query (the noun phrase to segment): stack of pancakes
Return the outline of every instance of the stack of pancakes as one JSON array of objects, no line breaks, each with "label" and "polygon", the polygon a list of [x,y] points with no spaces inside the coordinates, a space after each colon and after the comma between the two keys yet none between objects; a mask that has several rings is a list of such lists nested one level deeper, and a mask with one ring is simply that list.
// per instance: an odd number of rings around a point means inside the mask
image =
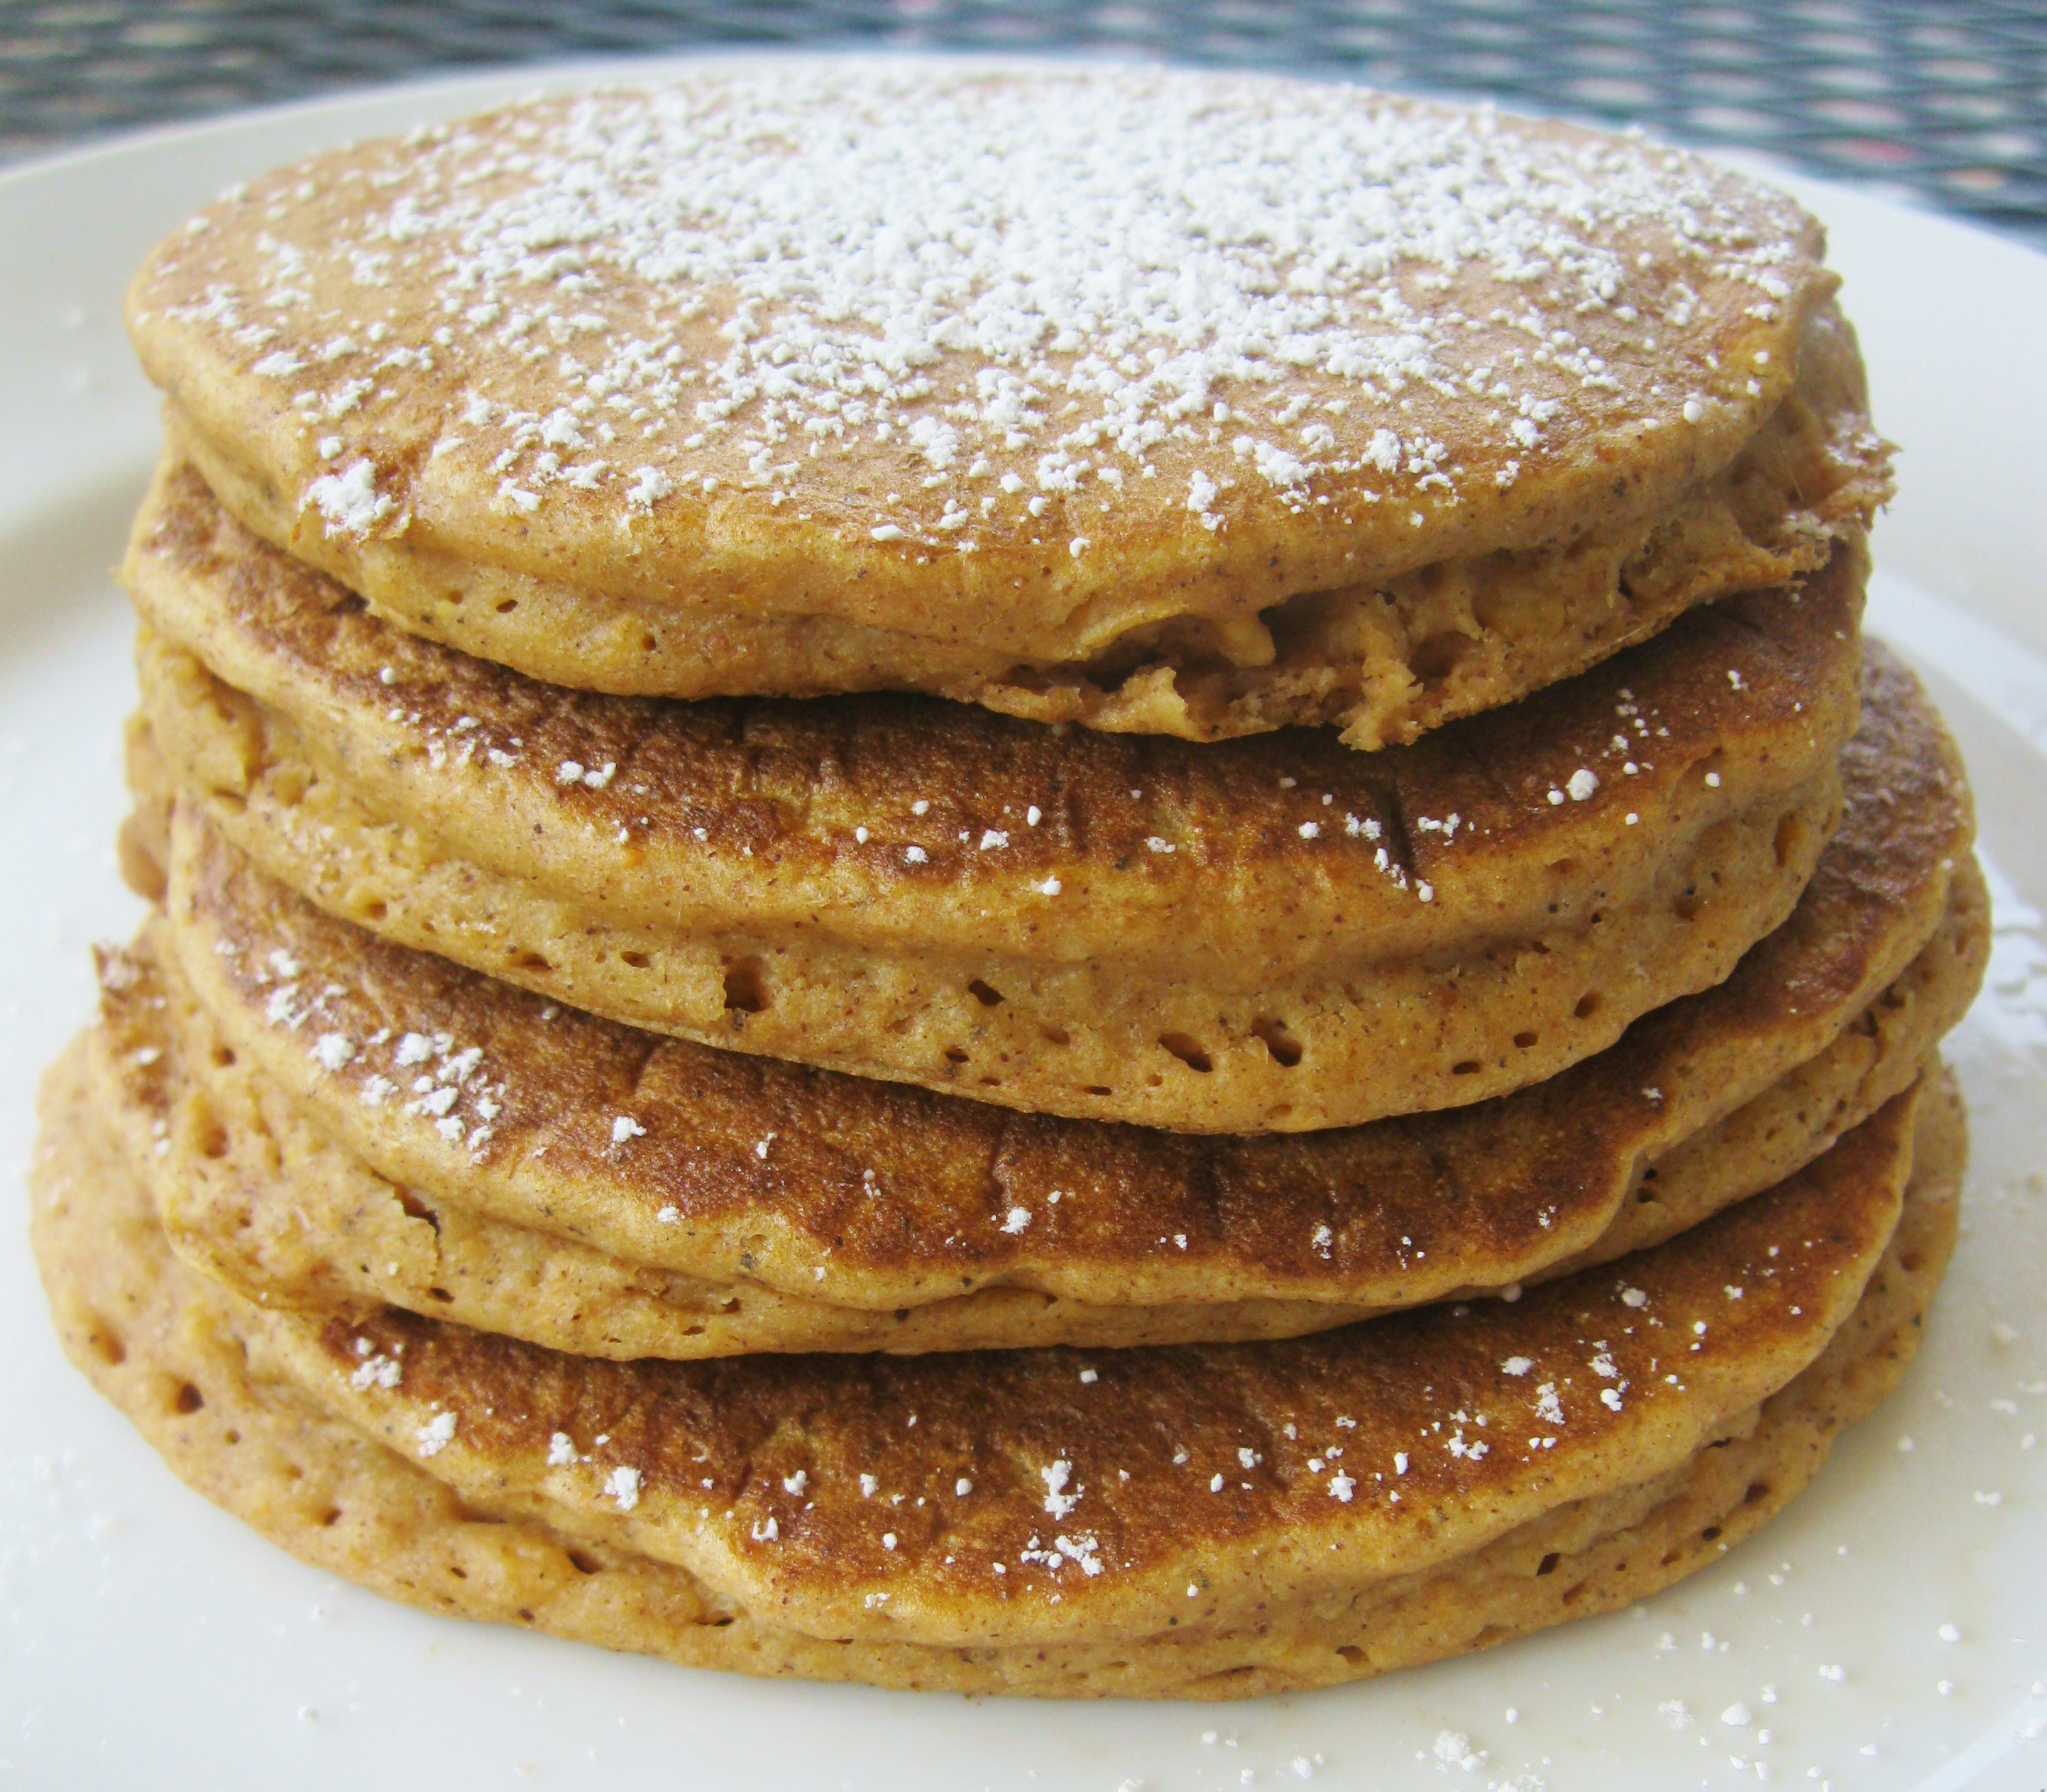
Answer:
[{"label": "stack of pancakes", "polygon": [[1710,1561],[1778,1510],[1902,1371],[1951,1244],[1964,1135],[1934,1048],[1975,993],[1988,937],[1962,768],[1911,675],[1859,634],[1867,528],[1889,478],[1814,223],[1784,198],[1658,146],[1329,87],[1182,73],[832,61],[724,65],[657,91],[545,101],[315,158],[227,195],[153,254],[131,294],[133,334],[167,401],[168,443],[123,568],[142,622],[124,865],[157,908],[103,970],[100,1020],[50,1074],[34,1227],[66,1346],[187,1480],[301,1557],[407,1600],[709,1665],[905,1686],[1216,1696],[1317,1685],[1468,1650],[1633,1599]]}]

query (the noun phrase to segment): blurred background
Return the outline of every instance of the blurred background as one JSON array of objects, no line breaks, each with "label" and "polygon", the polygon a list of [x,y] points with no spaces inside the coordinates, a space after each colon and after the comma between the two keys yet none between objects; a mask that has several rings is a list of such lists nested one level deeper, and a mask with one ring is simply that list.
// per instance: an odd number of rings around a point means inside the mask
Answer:
[{"label": "blurred background", "polygon": [[125,130],[451,69],[706,46],[826,45],[1025,52],[1082,52],[1290,70],[1413,91],[1495,97],[1505,105],[1611,122],[1638,122],[1680,141],[1763,149],[1822,175],[1879,184],[2047,246],[2047,3],[2033,0],[1956,0],[1952,5],[1855,0],[1692,5],[1617,0],[1314,0],[1314,3],[1154,0],[845,0],[714,5],[686,0],[0,0],[0,161],[37,156]]}]

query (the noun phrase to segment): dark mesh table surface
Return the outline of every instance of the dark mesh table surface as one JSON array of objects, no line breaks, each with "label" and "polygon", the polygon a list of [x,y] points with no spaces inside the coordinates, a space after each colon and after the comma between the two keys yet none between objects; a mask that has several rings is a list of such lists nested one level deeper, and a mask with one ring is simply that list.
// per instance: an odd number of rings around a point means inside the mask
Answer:
[{"label": "dark mesh table surface", "polygon": [[1834,177],[1881,182],[2047,246],[2047,4],[1972,0],[1941,5],[1867,0],[1686,5],[1623,0],[1321,0],[1321,3],[988,3],[988,0],[825,0],[825,3],[700,4],[693,0],[619,0],[605,6],[539,0],[0,0],[0,156],[19,158],[122,130],[442,70],[703,45],[826,44],[1020,51],[1080,50],[1293,70],[1411,90],[1492,96],[1511,106],[1646,125],[1660,134],[1701,145],[1755,146]]}]

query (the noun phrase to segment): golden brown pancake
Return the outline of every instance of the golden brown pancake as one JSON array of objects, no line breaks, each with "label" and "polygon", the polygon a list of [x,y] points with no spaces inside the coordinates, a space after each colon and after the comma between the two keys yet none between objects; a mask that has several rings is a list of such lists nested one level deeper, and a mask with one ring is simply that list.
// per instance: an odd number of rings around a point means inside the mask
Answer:
[{"label": "golden brown pancake", "polygon": [[147,371],[170,395],[173,434],[244,523],[364,594],[385,619],[559,685],[683,697],[916,687],[1038,718],[1203,738],[1328,722],[1368,747],[1523,695],[1662,626],[1689,604],[1816,570],[1834,540],[1859,536],[1889,487],[1816,224],[1786,198],[1688,154],[1567,126],[1255,75],[824,60],[706,68],[657,91],[548,100],[310,159],[230,192],[157,248],[131,290],[128,319]]},{"label": "golden brown pancake", "polygon": [[1324,730],[1209,745],[1046,729],[923,699],[885,697],[689,705],[566,694],[381,625],[342,591],[227,521],[195,479],[171,472],[140,518],[126,576],[150,629],[141,652],[146,713],[168,778],[248,857],[335,914],[598,1013],[714,1044],[931,1086],[1026,1109],[1202,1131],[1303,1130],[1473,1101],[1538,1079],[1611,1043],[1637,1013],[1715,981],[1789,911],[1839,813],[1836,757],[1856,716],[1861,560],[1844,553],[1802,590],[1729,598],[1562,686],[1376,755],[1352,754]]},{"label": "golden brown pancake", "polygon": [[[1592,1186],[1554,1135],[1508,1139],[1488,1164],[1498,1186],[1513,1175],[1508,1206],[1495,1212],[1485,1195],[1459,1182],[1460,1162],[1469,1161],[1471,1128],[1453,1135],[1432,1190],[1410,1175],[1369,1183],[1279,1182],[1236,1228],[1220,1233],[1213,1198],[1202,1214],[1209,1248],[1195,1252],[1183,1223],[1185,1188],[1147,1216],[1141,1176],[1113,1187],[1112,1225],[1070,1229],[1060,1225],[1069,1189],[1044,1212],[987,1210],[998,1191],[986,1186],[943,1236],[879,1182],[821,1192],[803,1182],[818,1141],[798,1135],[795,1170],[779,1165],[750,1203],[698,1222],[698,1236],[668,1254],[692,1260],[693,1274],[612,1255],[560,1235],[571,1203],[541,1210],[541,1225],[494,1217],[505,1201],[475,1164],[448,1186],[453,1199],[423,1194],[416,1183],[391,1181],[238,1057],[176,973],[142,943],[106,965],[103,1025],[91,1037],[95,1101],[120,1128],[174,1248],[193,1266],[272,1307],[360,1313],[387,1303],[578,1354],[692,1358],[759,1351],[1107,1346],[1283,1337],[1327,1328],[1451,1291],[1519,1295],[1522,1279],[1542,1279],[1662,1239],[1771,1184],[1907,1086],[1973,991],[1987,945],[1987,905],[1967,940],[1951,922],[1896,984],[1828,1051],[1643,1169],[1637,1155],[1631,1196],[1616,1175],[1630,1159],[1608,1155],[1595,1164],[1615,1177]],[[566,1112],[558,1105],[548,1131],[585,1163],[609,1157],[571,1196],[624,1194],[639,1227],[606,1230],[681,1229],[657,1167],[603,1152],[610,1114]],[[500,1105],[486,1075],[452,1049],[424,1058],[428,1093],[405,1104],[420,1112],[452,1086],[479,1105]],[[1019,1265],[940,1279],[950,1264],[993,1256],[980,1243],[1036,1227],[1047,1240]],[[809,1243],[815,1260],[807,1278],[787,1264],[780,1287],[760,1272],[776,1244]],[[803,1237],[806,1221],[838,1194],[840,1228],[830,1243]],[[1274,1275],[1270,1260],[1284,1254],[1302,1268]],[[1625,1103],[1639,1132],[1649,1105]],[[1369,1230],[1382,1253],[1374,1263],[1361,1247]],[[1339,1267],[1334,1242],[1341,1225],[1349,1247]],[[876,1273],[877,1233],[892,1246]],[[1054,1291],[1082,1283],[1086,1299]]]},{"label": "golden brown pancake", "polygon": [[211,838],[183,861],[165,920],[107,966],[95,1063],[104,1111],[164,1144],[145,1173],[176,1248],[244,1293],[270,1303],[358,1310],[386,1302],[589,1355],[691,1357],[767,1349],[935,1349],[1066,1342],[1114,1345],[1289,1334],[1476,1289],[1498,1288],[1651,1244],[1787,1175],[1906,1086],[1979,984],[1988,914],[1959,762],[1906,674],[1885,670],[1845,764],[1848,811],[1791,919],[1750,953],[1724,984],[1645,1016],[1612,1049],[1545,1083],[1476,1107],[1314,1135],[1215,1140],[1012,1114],[910,1090],[742,1058],[604,1023],[366,935],[292,896]]},{"label": "golden brown pancake", "polygon": [[1461,1652],[1631,1600],[1718,1558],[1809,1481],[1836,1434],[1895,1383],[1951,1247],[1963,1145],[1959,1109],[1938,1086],[1925,1106],[1910,1197],[1911,1097],[1895,1101],[1797,1178],[1658,1248],[1501,1303],[1439,1308],[1287,1343],[1100,1353],[1051,1350],[911,1357],[765,1357],[695,1364],[596,1364],[403,1315],[322,1326],[259,1310],[176,1267],[137,1186],[83,1102],[72,1055],[48,1085],[33,1235],[67,1351],[194,1486],[308,1561],[424,1607],[518,1623],[696,1664],[918,1688],[1224,1697],[1325,1684]]}]

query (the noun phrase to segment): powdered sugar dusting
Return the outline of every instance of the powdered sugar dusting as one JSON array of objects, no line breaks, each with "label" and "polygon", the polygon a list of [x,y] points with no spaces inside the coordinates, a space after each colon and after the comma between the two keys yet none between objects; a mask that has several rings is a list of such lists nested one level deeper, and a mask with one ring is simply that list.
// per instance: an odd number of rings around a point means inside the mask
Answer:
[{"label": "powdered sugar dusting", "polygon": [[321,1075],[353,1082],[356,1099],[364,1108],[393,1109],[428,1126],[439,1138],[479,1162],[492,1140],[507,1096],[506,1083],[486,1070],[482,1047],[462,1044],[449,1030],[394,1031],[389,1025],[359,1038],[346,1030],[365,1018],[358,994],[339,982],[316,982],[292,953],[226,936],[215,942],[215,956],[235,966],[238,975],[246,980],[267,1026],[301,1035],[311,1027],[320,1028],[305,1056]]},{"label": "powdered sugar dusting", "polygon": [[[1031,71],[821,60],[727,67],[660,90],[538,103],[484,123],[433,128],[325,174],[314,164],[222,205],[245,258],[167,315],[217,331],[249,370],[296,389],[288,401],[326,447],[430,386],[442,420],[431,449],[490,481],[506,513],[530,516],[561,493],[608,493],[620,526],[732,485],[803,504],[818,488],[806,466],[849,455],[891,456],[902,484],[844,522],[849,540],[971,553],[984,527],[1035,524],[1081,559],[1092,525],[1171,461],[1155,498],[1196,535],[1225,526],[1236,497],[1279,494],[1288,505],[1456,506],[1466,459],[1484,460],[1488,493],[1548,452],[1560,413],[1650,428],[1714,412],[1722,401],[1677,382],[1624,389],[1609,354],[1647,355],[1728,308],[1779,321],[1808,251],[1797,211],[1678,154],[1633,141],[1554,136],[1478,113],[1416,106],[1347,88],[1163,70]],[[312,480],[303,499],[337,535],[403,527],[405,517],[362,457]],[[186,239],[195,278],[222,238],[211,230]]]},{"label": "powdered sugar dusting", "polygon": [[301,507],[318,509],[327,532],[362,538],[397,508],[392,497],[377,491],[373,463],[360,459],[341,473],[324,474],[312,482],[304,495]]}]

